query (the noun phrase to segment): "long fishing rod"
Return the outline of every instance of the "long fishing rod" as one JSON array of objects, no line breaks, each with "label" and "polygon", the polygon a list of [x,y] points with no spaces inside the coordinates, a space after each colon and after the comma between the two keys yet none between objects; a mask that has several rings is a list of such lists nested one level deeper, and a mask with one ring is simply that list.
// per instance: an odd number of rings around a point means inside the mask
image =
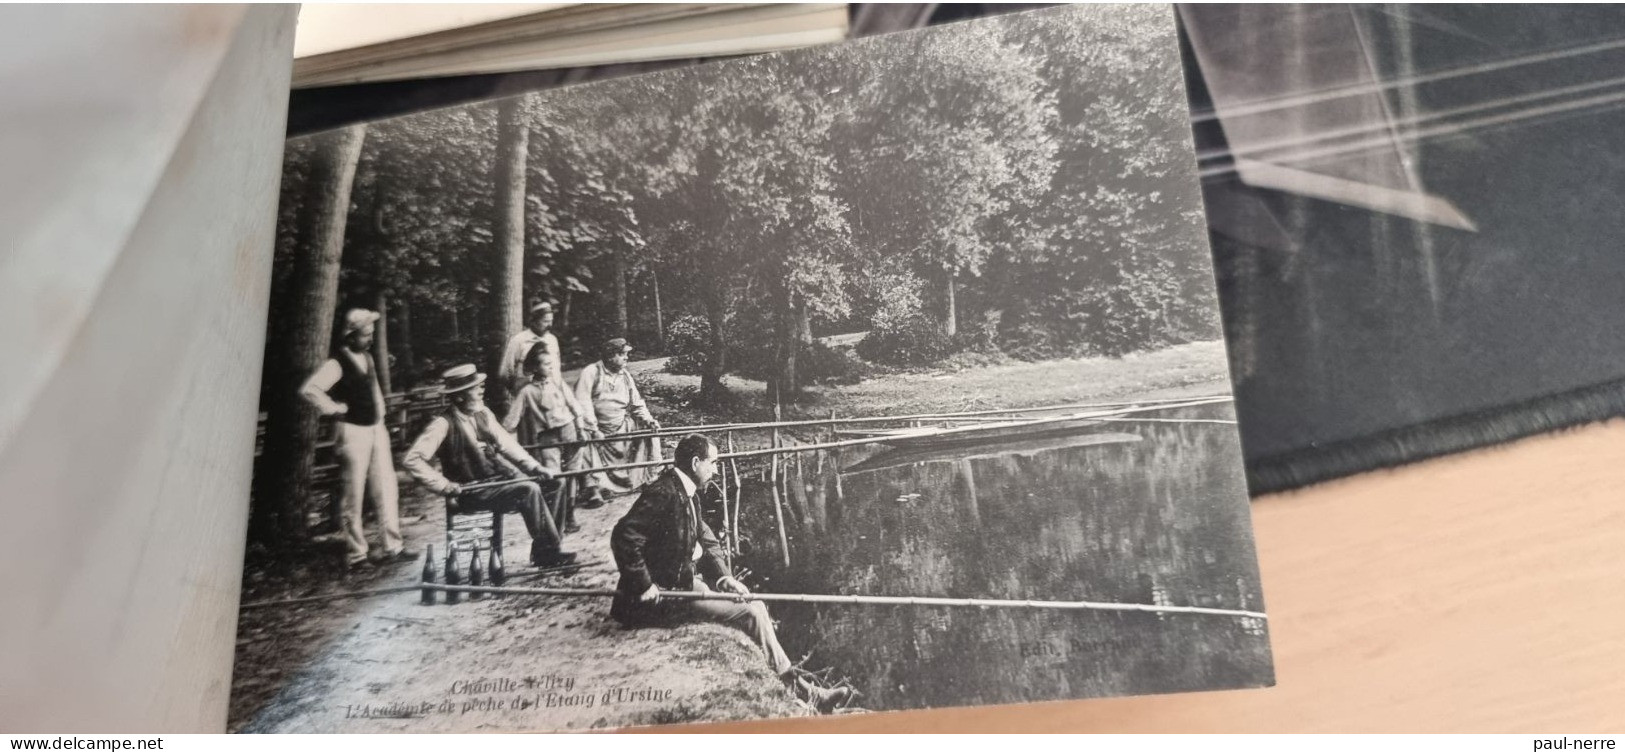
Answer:
[{"label": "long fishing rod", "polygon": [[[878,436],[852,439],[832,442],[781,447],[717,454],[717,460],[728,460],[761,457],[799,452],[833,449],[880,443],[897,440],[896,436]],[[565,479],[618,471],[663,467],[672,464],[672,459],[655,460],[562,472],[547,476],[554,479]],[[462,491],[496,488],[514,484],[539,480],[531,476],[462,485]]]},{"label": "long fishing rod", "polygon": [[[742,431],[844,424],[946,419],[989,422],[1010,419],[1002,416],[1017,413],[1072,409],[1072,406],[1057,406],[1003,410],[985,415],[949,413],[895,416],[872,416],[843,419],[815,419],[750,423],[744,422],[668,427],[655,430],[602,435],[596,437],[551,443],[521,444],[522,448],[530,450],[558,449],[598,444],[640,440],[709,432],[729,434]],[[1120,403],[1126,405],[1143,403]],[[1114,402],[1102,406],[1112,406]]]},{"label": "long fishing rod", "polygon": [[[1012,426],[1041,426],[1048,423],[1075,420],[1103,420],[1110,417],[1154,410],[1171,409],[1209,405],[1233,400],[1229,395],[1191,399],[1182,402],[1073,414],[1028,420],[1010,420]],[[761,449],[719,454],[716,459],[742,459],[792,453],[833,449],[896,441],[899,436],[880,436],[859,438],[830,442]],[[548,477],[560,479],[579,477],[598,473],[659,467],[671,464],[670,458],[649,461],[555,473]],[[464,491],[498,487],[535,480],[527,477],[463,485]],[[932,437],[986,430],[989,424],[945,429],[930,429]]]},{"label": "long fishing rod", "polygon": [[[867,444],[891,442],[907,436],[888,435],[884,436],[858,438],[817,444],[807,444],[785,447],[740,451],[732,454],[728,458],[737,459],[840,448]],[[1095,420],[1100,416],[1125,414],[1134,410],[1130,409],[1088,413],[1079,413],[1040,419],[1008,422],[1011,426],[1038,427],[1052,423],[1079,420]],[[985,431],[992,426],[985,424],[944,429],[921,429],[920,434],[934,437],[951,436]],[[1212,404],[1211,400],[1176,405],[1180,407]]]},{"label": "long fishing rod", "polygon": [[576,447],[597,444],[620,442],[687,434],[697,432],[725,432],[754,427],[759,424],[741,423],[733,423],[708,424],[692,426],[666,427],[656,430],[649,430],[616,434],[609,434],[588,438],[580,438],[576,440],[550,443],[522,444],[522,448],[529,450],[538,450]]},{"label": "long fishing rod", "polygon": [[[751,601],[771,602],[978,608],[1114,611],[1226,616],[1268,620],[1267,614],[1254,611],[1200,607],[1081,601],[1023,600],[930,597],[757,593],[743,595],[719,592],[662,590],[659,597],[664,600],[722,601],[740,602]],[[436,583],[420,583],[421,590],[450,592],[577,597],[615,597],[619,591],[606,588],[553,588],[447,585]]]},{"label": "long fishing rod", "polygon": [[1186,406],[1181,404],[1193,400],[1205,400],[1199,404],[1214,402],[1233,401],[1232,395],[1212,395],[1204,397],[1166,398],[1111,402],[1077,403],[1045,406],[901,415],[866,416],[849,418],[833,418],[747,423],[740,422],[672,427],[664,427],[658,430],[611,435],[573,441],[547,444],[523,445],[527,449],[542,449],[565,448],[594,444],[627,441],[709,431],[731,433],[735,431],[855,424],[895,422],[899,421],[968,418],[1066,410],[1093,409],[1129,406],[1159,406],[1163,409]]},{"label": "long fishing rod", "polygon": [[359,598],[415,591],[420,589],[420,585],[403,585],[390,587],[333,593],[313,596],[243,603],[239,604],[239,610],[248,610],[267,607],[275,607],[313,603],[352,598]]},{"label": "long fishing rod", "polygon": [[[421,590],[421,585],[402,585],[389,587],[339,592],[311,596],[241,603],[238,609],[247,610],[260,608],[307,604],[354,598],[361,598]],[[595,561],[579,561],[568,565],[538,569],[517,575],[509,575],[509,580],[522,580],[558,574],[574,573],[586,567],[602,563]]]}]

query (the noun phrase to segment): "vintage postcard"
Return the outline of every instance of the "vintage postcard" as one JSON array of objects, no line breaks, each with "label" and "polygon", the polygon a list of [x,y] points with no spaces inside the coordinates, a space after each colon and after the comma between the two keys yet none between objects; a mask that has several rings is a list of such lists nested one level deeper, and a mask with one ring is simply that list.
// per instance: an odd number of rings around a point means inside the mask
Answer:
[{"label": "vintage postcard", "polygon": [[1269,686],[1274,675],[1172,12],[1167,6],[1068,6],[553,90],[349,127],[288,142],[230,726],[244,732],[570,730]]}]

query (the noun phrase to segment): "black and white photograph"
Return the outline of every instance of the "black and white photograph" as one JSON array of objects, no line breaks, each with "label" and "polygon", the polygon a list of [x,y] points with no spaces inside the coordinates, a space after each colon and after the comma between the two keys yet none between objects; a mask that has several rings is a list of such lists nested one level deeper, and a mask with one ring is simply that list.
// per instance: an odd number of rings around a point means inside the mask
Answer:
[{"label": "black and white photograph", "polygon": [[1167,6],[1085,6],[1038,10],[521,94],[298,136],[286,142],[229,722],[236,732],[569,731],[1258,687],[1275,683],[1267,622],[1173,10]]}]

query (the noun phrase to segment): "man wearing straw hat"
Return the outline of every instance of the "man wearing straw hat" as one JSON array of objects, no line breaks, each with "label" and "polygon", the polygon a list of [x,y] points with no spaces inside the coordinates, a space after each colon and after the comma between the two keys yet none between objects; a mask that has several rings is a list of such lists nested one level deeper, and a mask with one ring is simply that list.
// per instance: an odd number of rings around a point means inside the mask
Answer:
[{"label": "man wearing straw hat", "polygon": [[740,596],[750,595],[750,589],[734,577],[713,533],[699,513],[701,493],[716,473],[718,450],[708,437],[691,433],[677,444],[672,467],[647,486],[612,531],[611,548],[620,576],[610,615],[627,627],[669,625],[691,620],[717,621],[734,626],[752,636],[765,654],[772,669],[796,695],[823,712],[829,712],[854,697],[850,687],[824,688],[796,669],[780,645],[770,615],[761,601],[662,599],[662,591],[713,592],[707,578],[717,590]]},{"label": "man wearing straw hat", "polygon": [[398,491],[388,432],[384,422],[385,401],[370,350],[380,314],[364,309],[349,309],[343,318],[342,346],[304,382],[298,393],[323,414],[336,419],[336,450],[342,471],[340,526],[346,543],[348,564],[352,567],[367,565],[369,548],[365,535],[362,513],[363,496],[370,496],[376,512],[385,557],[406,559],[415,555],[404,548],[398,517]]},{"label": "man wearing straw hat", "polygon": [[[449,404],[443,413],[431,420],[405,455],[404,465],[417,480],[436,493],[449,497],[448,511],[489,511],[499,514],[519,512],[532,538],[531,561],[538,568],[558,567],[574,562],[576,554],[561,551],[561,538],[545,500],[541,483],[556,486],[545,470],[507,433],[484,403],[484,384],[486,376],[469,363],[448,369],[443,375],[443,391]],[[516,481],[481,487],[469,487],[499,481]],[[438,461],[440,469],[436,470],[430,460]]]}]

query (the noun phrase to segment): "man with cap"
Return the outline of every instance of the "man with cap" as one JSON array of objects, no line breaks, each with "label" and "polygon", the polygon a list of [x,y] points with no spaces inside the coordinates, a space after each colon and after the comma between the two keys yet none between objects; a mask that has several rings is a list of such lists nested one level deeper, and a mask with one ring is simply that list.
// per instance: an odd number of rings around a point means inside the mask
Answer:
[{"label": "man with cap", "polygon": [[553,319],[553,306],[545,301],[535,301],[530,308],[527,326],[511,337],[506,344],[499,366],[497,377],[504,399],[504,405],[511,403],[528,380],[523,368],[524,359],[534,344],[543,346],[552,363],[552,377],[556,383],[564,384],[560,362],[560,348],[557,338],[550,330]]},{"label": "man with cap", "polygon": [[[491,511],[497,514],[519,512],[532,538],[531,563],[543,569],[573,563],[576,554],[560,551],[561,538],[541,485],[556,486],[542,466],[533,459],[501,425],[484,403],[485,374],[479,373],[472,364],[461,364],[443,373],[443,391],[449,404],[443,413],[431,420],[406,454],[403,464],[414,477],[431,490],[448,498],[448,511]],[[499,486],[472,489],[465,486],[496,480],[519,480]],[[438,461],[439,471],[431,462]]]},{"label": "man with cap", "polygon": [[305,381],[298,393],[325,416],[336,418],[336,451],[341,464],[342,478],[340,525],[347,549],[347,563],[353,567],[367,564],[369,549],[363,526],[362,503],[364,495],[372,499],[381,533],[384,557],[405,559],[414,556],[404,548],[399,522],[397,482],[385,418],[385,403],[374,361],[369,353],[374,340],[378,313],[363,309],[349,309],[343,319],[342,346]]},{"label": "man with cap", "polygon": [[[582,368],[575,386],[576,400],[583,405],[589,405],[589,429],[605,437],[642,430],[658,430],[660,425],[650,412],[627,367],[632,348],[624,338],[612,338],[605,344],[602,360]],[[605,464],[614,465],[629,464],[658,460],[661,454],[657,438],[649,438],[600,444],[600,454]],[[653,468],[607,472],[601,475],[604,492],[617,494],[634,490],[653,477]]]}]

